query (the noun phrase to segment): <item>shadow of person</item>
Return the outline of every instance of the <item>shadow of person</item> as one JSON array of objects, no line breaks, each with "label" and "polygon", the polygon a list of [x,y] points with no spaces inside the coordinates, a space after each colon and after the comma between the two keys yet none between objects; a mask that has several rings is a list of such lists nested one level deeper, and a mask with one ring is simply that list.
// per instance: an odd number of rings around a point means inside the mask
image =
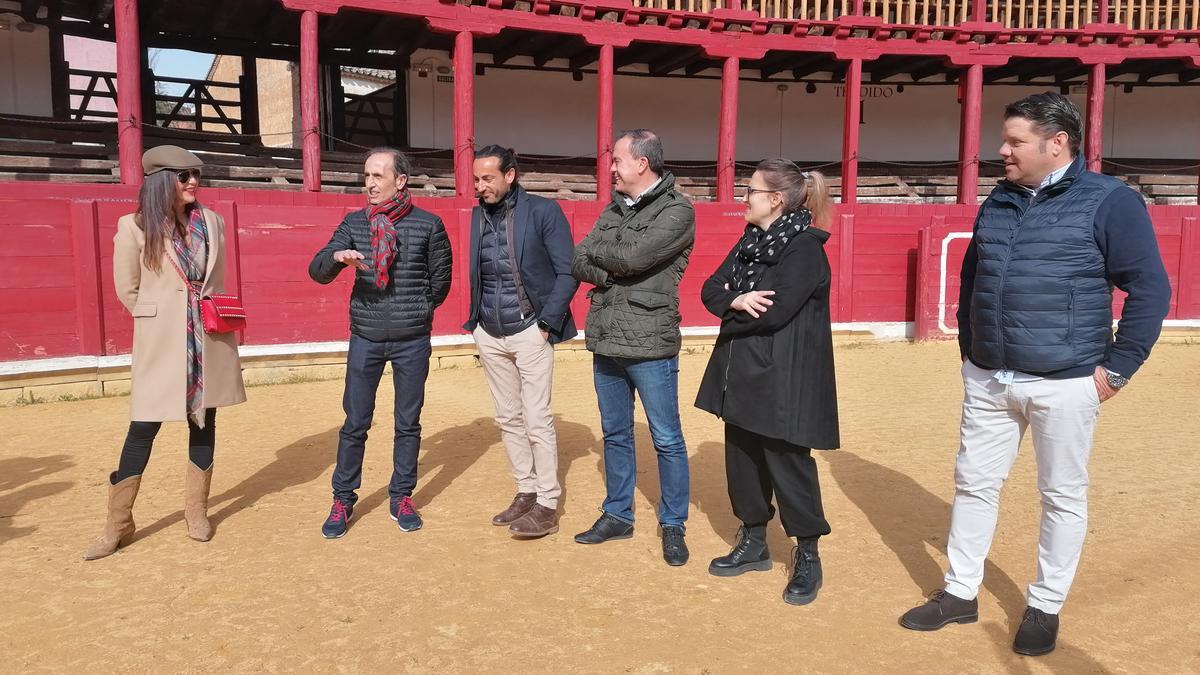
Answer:
[{"label": "shadow of person", "polygon": [[713,531],[719,535],[731,548],[736,541],[737,530],[741,523],[733,513],[728,494],[725,467],[723,442],[713,441],[706,441],[699,444],[691,458],[691,501],[697,513],[704,515]]},{"label": "shadow of person", "polygon": [[73,487],[73,482],[64,481],[30,484],[43,478],[74,466],[74,462],[66,454],[42,457],[17,457],[0,460],[0,545],[31,534],[37,530],[37,526],[15,527],[13,520],[29,503],[55,495]]},{"label": "shadow of person", "polygon": [[558,444],[558,468],[559,482],[562,490],[559,499],[559,514],[560,520],[567,512],[569,485],[567,478],[570,468],[574,461],[602,451],[601,441],[597,438],[590,426],[574,422],[564,421],[560,415],[555,415],[556,432]]},{"label": "shadow of person", "polygon": [[0,492],[12,491],[25,485],[50,475],[74,467],[75,463],[70,456],[63,454],[39,457],[13,457],[0,460]]},{"label": "shadow of person", "polygon": [[[471,422],[453,426],[421,439],[421,450],[418,461],[418,483],[412,497],[415,506],[419,509],[428,505],[436,498],[471,466],[482,457],[489,448],[500,441],[499,432],[492,418],[480,417]],[[388,500],[388,486],[384,485],[364,499],[356,507],[356,515],[370,513]],[[388,472],[389,481],[392,473]]]},{"label": "shadow of person", "polygon": [[[226,518],[252,505],[265,496],[283,491],[291,487],[308,483],[320,477],[335,461],[339,427],[305,437],[277,450],[275,459],[232,487],[209,499],[209,518],[215,530]],[[183,511],[179,510],[138,531],[134,536],[134,541],[150,536],[183,520]],[[219,471],[222,451],[218,447],[214,467]]]},{"label": "shadow of person", "polygon": [[[948,530],[950,505],[905,474],[865,459],[845,450],[826,453],[831,474],[845,495],[863,512],[886,546],[892,550],[915,584],[926,593],[943,587],[943,570],[940,564],[926,549],[927,545],[945,552],[944,533]],[[984,586],[1001,602],[1013,630],[1018,625],[1026,604],[1025,596],[1013,579],[989,560],[985,562]]]}]

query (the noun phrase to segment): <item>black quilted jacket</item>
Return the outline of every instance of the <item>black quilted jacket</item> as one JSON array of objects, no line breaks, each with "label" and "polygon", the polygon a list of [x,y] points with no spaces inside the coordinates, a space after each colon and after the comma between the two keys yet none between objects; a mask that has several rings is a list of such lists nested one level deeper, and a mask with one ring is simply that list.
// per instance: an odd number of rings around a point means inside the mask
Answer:
[{"label": "black quilted jacket", "polygon": [[[449,240],[442,221],[431,213],[416,207],[398,223],[398,250],[391,268],[391,279],[384,289],[376,289],[370,271],[355,271],[356,277],[350,300],[351,333],[375,342],[416,338],[431,334],[433,312],[447,297],[451,285],[452,255]],[[333,260],[333,253],[350,248],[361,253],[369,269],[373,265],[369,224],[365,209],[352,212],[340,223],[328,244],[315,255],[309,267],[310,278],[322,284],[331,283],[346,266]]]}]

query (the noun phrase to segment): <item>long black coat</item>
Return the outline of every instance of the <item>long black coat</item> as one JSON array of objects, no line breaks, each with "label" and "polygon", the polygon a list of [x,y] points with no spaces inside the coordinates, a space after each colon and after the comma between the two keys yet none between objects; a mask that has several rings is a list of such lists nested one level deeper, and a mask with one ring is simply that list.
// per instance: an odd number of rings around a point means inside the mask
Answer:
[{"label": "long black coat", "polygon": [[773,305],[757,319],[729,307],[740,292],[726,289],[735,255],[733,251],[703,286],[701,299],[710,312],[721,319],[720,332],[694,405],[746,430],[808,448],[833,449],[840,446],[829,302],[831,272],[823,246],[830,234],[811,226],[793,240],[776,264],[766,268],[754,290],[774,290]]}]

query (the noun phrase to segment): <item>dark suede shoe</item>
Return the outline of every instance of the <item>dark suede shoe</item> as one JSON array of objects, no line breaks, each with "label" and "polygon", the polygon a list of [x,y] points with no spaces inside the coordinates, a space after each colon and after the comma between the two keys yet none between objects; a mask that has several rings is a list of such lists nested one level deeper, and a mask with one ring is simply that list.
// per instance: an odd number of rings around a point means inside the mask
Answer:
[{"label": "dark suede shoe", "polygon": [[817,546],[818,537],[804,539],[798,538],[798,544],[793,551],[793,568],[790,579],[783,594],[783,598],[786,603],[794,605],[805,605],[814,601],[823,582],[823,572]]},{"label": "dark suede shoe", "polygon": [[590,529],[575,536],[575,541],[582,544],[597,544],[612,540],[627,539],[633,537],[633,524],[625,522],[607,513],[603,513]]},{"label": "dark suede shoe", "polygon": [[978,621],[978,599],[965,600],[942,590],[938,590],[931,594],[925,604],[909,610],[899,620],[900,625],[911,630],[924,631],[938,630],[949,623],[972,623]]},{"label": "dark suede shoe", "polygon": [[529,512],[533,507],[536,502],[536,493],[517,493],[509,507],[492,518],[492,524],[496,526],[501,526],[510,525]]},{"label": "dark suede shoe", "polygon": [[766,541],[766,525],[744,525],[739,528],[737,543],[729,554],[712,560],[709,567],[709,573],[715,576],[728,577],[740,575],[748,571],[768,571],[773,567]]},{"label": "dark suede shoe", "polygon": [[1014,639],[1013,648],[1015,653],[1031,656],[1043,655],[1052,652],[1056,646],[1056,641],[1059,625],[1059,618],[1057,614],[1049,614],[1032,607],[1027,607]]},{"label": "dark suede shoe", "polygon": [[685,536],[684,530],[681,526],[663,525],[661,530],[663,557],[669,566],[681,566],[685,564],[691,556],[684,540]]},{"label": "dark suede shoe", "polygon": [[510,525],[509,530],[513,535],[530,538],[540,537],[555,533],[559,530],[556,510],[535,503],[524,515]]}]

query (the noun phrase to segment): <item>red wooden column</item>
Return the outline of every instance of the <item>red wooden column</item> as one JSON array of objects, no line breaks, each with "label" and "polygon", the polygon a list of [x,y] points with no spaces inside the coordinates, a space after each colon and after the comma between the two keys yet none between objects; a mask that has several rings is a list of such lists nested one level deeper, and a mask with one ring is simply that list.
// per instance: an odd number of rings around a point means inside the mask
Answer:
[{"label": "red wooden column", "polygon": [[1098,14],[1097,21],[1099,23],[1109,23],[1109,4],[1108,0],[1099,0],[1097,10]]},{"label": "red wooden column", "polygon": [[474,75],[473,34],[469,31],[459,31],[455,36],[453,56],[454,78],[454,111],[453,115],[454,133],[454,164],[456,197],[472,199],[475,195],[473,179],[474,132],[473,125],[474,119],[473,81]]},{"label": "red wooden column", "polygon": [[300,65],[302,156],[304,183],[304,189],[308,191],[321,191],[321,159],[319,105],[320,90],[318,60],[318,14],[312,10],[305,10],[301,16]]},{"label": "red wooden column", "polygon": [[[971,9],[971,21],[976,23],[985,21],[986,5],[986,0],[972,0]],[[1105,0],[1101,0],[1102,3]]]},{"label": "red wooden column", "polygon": [[841,203],[852,204],[856,202],[861,109],[862,58],[852,58],[848,65],[845,83],[845,101],[843,135],[841,193]]},{"label": "red wooden column", "polygon": [[736,139],[739,67],[740,57],[730,56],[725,58],[722,71],[718,147],[717,186],[717,202],[729,202],[734,200],[734,187],[736,152]]},{"label": "red wooden column", "polygon": [[141,186],[143,175],[141,160],[143,149],[141,90],[141,53],[137,0],[117,0],[113,5],[117,55],[118,158],[121,182],[126,185]]},{"label": "red wooden column", "polygon": [[1084,152],[1087,162],[1087,169],[1096,172],[1100,172],[1102,164],[1102,146],[1103,124],[1104,93],[1106,78],[1106,65],[1102,63],[1092,64],[1088,83],[1087,106],[1087,117]]},{"label": "red wooden column", "polygon": [[957,204],[977,204],[979,173],[979,152],[982,102],[983,68],[982,64],[973,64],[968,66],[963,78],[963,86],[961,91],[960,151],[957,196]]},{"label": "red wooden column", "polygon": [[599,47],[598,74],[597,143],[596,177],[596,201],[601,202],[607,201],[612,190],[613,97],[614,61],[614,46],[605,44]]}]

